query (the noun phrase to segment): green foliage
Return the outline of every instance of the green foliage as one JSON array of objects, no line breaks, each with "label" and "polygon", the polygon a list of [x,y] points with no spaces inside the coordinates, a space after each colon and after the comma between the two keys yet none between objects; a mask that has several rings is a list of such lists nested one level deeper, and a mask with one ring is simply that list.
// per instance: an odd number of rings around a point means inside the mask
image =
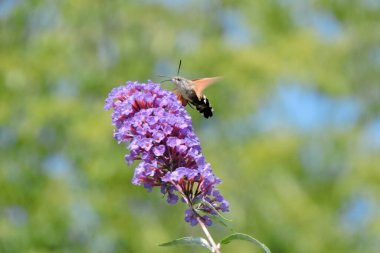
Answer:
[{"label": "green foliage", "polygon": [[209,251],[213,252],[213,250],[209,243],[206,239],[199,237],[183,237],[185,238],[180,238],[169,242],[160,244],[159,246],[172,246],[170,247],[177,246],[188,245],[199,246],[207,248]]},{"label": "green foliage", "polygon": [[[159,244],[159,246],[170,246],[170,247],[187,245],[188,246],[200,246],[208,249],[209,251],[214,252],[213,248],[211,247],[209,243],[205,238],[197,237],[184,237],[165,243]],[[271,252],[267,246],[256,239],[246,234],[240,233],[235,233],[230,235],[225,238],[220,242],[220,246],[228,244],[233,241],[236,240],[240,240],[249,242],[253,244],[255,244],[261,248],[267,253],[271,253]]]},{"label": "green foliage", "polygon": [[[206,158],[215,172],[224,181],[219,190],[231,204],[231,212],[227,216],[235,230],[255,235],[274,252],[379,252],[380,212],[380,155],[380,33],[377,27],[380,21],[380,5],[375,1],[276,1],[173,1],[169,0],[119,1],[62,0],[50,1],[0,0],[0,252],[177,252],[177,248],[157,247],[158,242],[189,235],[202,235],[200,228],[191,228],[183,220],[184,205],[168,206],[158,192],[148,193],[142,188],[130,185],[134,167],[127,167],[123,159],[126,149],[113,141],[110,113],[103,111],[104,100],[111,89],[129,80],[161,80],[157,75],[174,75],[180,58],[183,62],[181,74],[188,78],[223,76],[223,80],[205,91],[215,110],[214,117],[206,121],[195,110],[189,109]],[[236,242],[223,248],[223,252],[252,252],[252,245]],[[211,232],[218,242],[230,231],[216,223]],[[194,252],[184,247],[182,252]]]},{"label": "green foliage", "polygon": [[251,243],[255,244],[261,248],[267,253],[271,253],[271,251],[262,243],[256,239],[246,234],[240,233],[234,233],[236,234],[232,234],[225,238],[220,242],[221,245],[230,243],[231,242],[235,240],[240,240],[247,241]]}]

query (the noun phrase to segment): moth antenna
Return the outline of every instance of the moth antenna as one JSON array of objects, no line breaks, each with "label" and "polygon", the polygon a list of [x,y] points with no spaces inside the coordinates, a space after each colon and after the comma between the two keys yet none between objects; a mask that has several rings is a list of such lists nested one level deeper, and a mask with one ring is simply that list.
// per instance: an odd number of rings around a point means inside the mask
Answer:
[{"label": "moth antenna", "polygon": [[171,78],[169,76],[161,75],[157,75],[156,76],[160,77]]},{"label": "moth antenna", "polygon": [[171,79],[165,79],[167,80],[160,81],[160,83],[172,81]]},{"label": "moth antenna", "polygon": [[171,77],[163,75],[155,75],[159,77],[169,78],[170,79],[165,79],[165,80],[158,82],[161,83],[171,81]]},{"label": "moth antenna", "polygon": [[177,77],[179,74],[179,73],[181,66],[181,58],[179,64],[179,65],[177,73]]}]

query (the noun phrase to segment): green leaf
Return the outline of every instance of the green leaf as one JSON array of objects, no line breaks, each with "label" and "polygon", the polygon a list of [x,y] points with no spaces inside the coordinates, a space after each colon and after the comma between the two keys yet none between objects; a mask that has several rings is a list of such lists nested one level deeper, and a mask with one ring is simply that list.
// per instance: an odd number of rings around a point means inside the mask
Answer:
[{"label": "green leaf", "polygon": [[214,221],[212,222],[217,222],[223,226],[228,229],[232,232],[233,231],[225,221],[218,216],[210,216],[210,218]]},{"label": "green leaf", "polygon": [[161,246],[168,246],[187,245],[192,245],[201,246],[206,248],[213,252],[212,248],[206,239],[199,237],[184,237],[172,241],[160,244],[158,245]]},{"label": "green leaf", "polygon": [[270,249],[267,246],[256,239],[246,234],[240,233],[234,233],[236,234],[232,234],[225,238],[219,243],[222,244],[227,244],[234,240],[244,240],[255,244],[259,246],[263,249],[264,249],[266,253],[271,253]]},{"label": "green leaf", "polygon": [[226,218],[219,212],[218,212],[212,204],[205,200],[202,200],[202,203],[206,205],[212,209],[213,211],[217,213],[217,217],[219,217],[224,220],[229,221],[233,221],[231,220]]}]

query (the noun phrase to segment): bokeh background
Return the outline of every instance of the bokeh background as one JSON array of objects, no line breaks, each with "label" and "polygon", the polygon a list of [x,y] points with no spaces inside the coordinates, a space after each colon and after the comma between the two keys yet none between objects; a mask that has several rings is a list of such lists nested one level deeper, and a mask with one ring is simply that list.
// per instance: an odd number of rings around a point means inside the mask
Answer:
[{"label": "bokeh background", "polygon": [[[185,236],[203,236],[199,227],[193,228],[183,221],[185,206],[180,203],[170,207],[157,190],[151,193],[130,183],[134,169],[124,162],[125,146],[117,144],[112,136],[110,112],[103,111],[104,100],[111,89],[129,80],[160,81],[159,75],[175,75],[180,58],[183,62],[181,74],[188,78],[223,76],[223,80],[205,91],[215,110],[215,116],[207,120],[188,107],[207,160],[211,164],[216,175],[224,181],[219,190],[231,202],[230,229],[217,224],[210,229],[217,241],[233,231],[250,234],[269,246],[273,252],[345,252],[380,252],[380,2],[376,0],[339,1],[315,0],[204,1],[174,0],[97,1],[91,0],[0,0],[0,252],[179,252],[207,252],[199,248],[160,248],[156,244]],[[222,252],[262,252],[258,248],[245,242],[232,242]],[[173,85],[165,84],[165,88],[172,89]]]}]

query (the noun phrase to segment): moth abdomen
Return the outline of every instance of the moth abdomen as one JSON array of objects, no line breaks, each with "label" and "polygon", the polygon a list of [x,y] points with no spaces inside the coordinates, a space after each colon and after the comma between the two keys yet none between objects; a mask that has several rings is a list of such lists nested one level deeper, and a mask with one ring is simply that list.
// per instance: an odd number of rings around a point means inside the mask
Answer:
[{"label": "moth abdomen", "polygon": [[195,106],[198,111],[206,118],[212,117],[213,115],[213,109],[209,102],[209,101],[206,96],[203,95],[201,99],[202,100],[196,100],[197,102],[192,101],[194,106]]}]

